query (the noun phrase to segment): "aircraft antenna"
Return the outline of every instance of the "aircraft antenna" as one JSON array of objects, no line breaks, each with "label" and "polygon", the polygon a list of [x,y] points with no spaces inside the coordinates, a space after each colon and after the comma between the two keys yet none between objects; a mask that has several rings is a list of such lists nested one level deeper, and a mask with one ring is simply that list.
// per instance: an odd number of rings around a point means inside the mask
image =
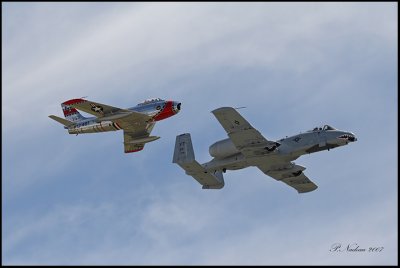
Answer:
[{"label": "aircraft antenna", "polygon": [[234,108],[238,110],[239,109],[248,108],[246,107],[242,106],[244,107],[238,107]]}]

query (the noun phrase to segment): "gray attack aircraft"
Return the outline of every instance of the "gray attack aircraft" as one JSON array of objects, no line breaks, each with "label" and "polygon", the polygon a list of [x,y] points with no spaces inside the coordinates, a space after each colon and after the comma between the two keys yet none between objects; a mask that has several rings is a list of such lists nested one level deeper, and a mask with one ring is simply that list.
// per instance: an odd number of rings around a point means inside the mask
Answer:
[{"label": "gray attack aircraft", "polygon": [[217,142],[209,147],[209,152],[213,159],[207,163],[201,164],[196,162],[190,134],[186,133],[176,137],[175,150],[172,162],[177,164],[201,184],[203,189],[220,189],[225,186],[223,175],[227,170],[235,170],[253,166],[259,168],[262,172],[278,181],[281,181],[292,187],[300,193],[310,192],[318,187],[302,173],[306,168],[291,162],[303,155],[331,149],[357,141],[355,135],[350,132],[338,130],[328,125],[289,137],[274,141],[267,140],[240,115],[233,107],[223,107],[212,111],[214,115],[228,134],[229,138]]}]

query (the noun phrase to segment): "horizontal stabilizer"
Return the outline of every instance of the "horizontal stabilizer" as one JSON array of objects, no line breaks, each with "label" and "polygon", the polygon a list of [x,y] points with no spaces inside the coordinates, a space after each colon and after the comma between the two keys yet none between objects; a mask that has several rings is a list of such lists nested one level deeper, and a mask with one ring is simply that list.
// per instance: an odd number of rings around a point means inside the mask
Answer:
[{"label": "horizontal stabilizer", "polygon": [[68,126],[67,127],[75,124],[74,122],[58,117],[54,115],[50,115],[49,117],[54,120],[64,125],[64,126]]},{"label": "horizontal stabilizer", "polygon": [[223,176],[221,171],[210,172],[206,170],[203,166],[196,161],[192,144],[190,134],[186,133],[188,134],[183,134],[176,137],[175,152],[174,150],[173,163],[177,164],[186,171],[186,174],[191,176],[195,179],[201,184],[203,189],[221,189],[224,185],[224,181]]}]

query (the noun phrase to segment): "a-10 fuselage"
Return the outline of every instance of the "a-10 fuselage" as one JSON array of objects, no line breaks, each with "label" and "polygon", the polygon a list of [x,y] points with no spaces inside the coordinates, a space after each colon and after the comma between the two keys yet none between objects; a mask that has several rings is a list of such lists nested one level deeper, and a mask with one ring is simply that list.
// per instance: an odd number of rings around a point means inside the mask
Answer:
[{"label": "a-10 fuselage", "polygon": [[[156,99],[152,99],[139,104],[136,106],[125,109],[128,110],[133,111],[147,115],[152,118],[149,123],[162,120],[172,116],[179,112],[181,104],[175,101]],[[75,134],[92,133],[112,131],[116,131],[122,129],[117,122],[107,121],[99,121],[97,117],[90,117],[78,121],[72,126],[64,127],[68,130],[69,134]],[[70,109],[69,105],[81,100],[79,99],[75,99],[62,103],[66,106],[63,109],[65,117],[77,111],[74,109]]]},{"label": "a-10 fuselage", "polygon": [[353,133],[344,131],[337,130],[327,125],[322,128],[315,128],[307,132],[284,138],[277,141],[274,146],[267,148],[260,148],[258,155],[252,158],[245,158],[243,154],[238,150],[229,138],[217,142],[210,146],[209,150],[210,155],[214,157],[211,161],[203,164],[204,168],[210,171],[215,170],[235,170],[245,168],[251,166],[256,166],[267,163],[273,164],[284,161],[292,161],[298,158],[302,155],[331,149],[348,144],[357,140]]}]

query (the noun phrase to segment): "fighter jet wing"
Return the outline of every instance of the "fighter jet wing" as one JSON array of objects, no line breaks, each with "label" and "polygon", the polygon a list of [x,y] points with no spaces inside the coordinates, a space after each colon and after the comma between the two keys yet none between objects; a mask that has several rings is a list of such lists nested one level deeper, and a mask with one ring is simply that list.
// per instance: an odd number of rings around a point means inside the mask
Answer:
[{"label": "fighter jet wing", "polygon": [[125,109],[123,109],[87,100],[83,99],[74,99],[66,102],[66,104],[70,105],[75,108],[96,116],[98,122],[107,121],[113,121],[117,127],[124,130],[124,147],[125,153],[136,152],[142,150],[145,143],[153,141],[159,138],[155,136],[149,136],[155,124],[151,117],[145,114]]},{"label": "fighter jet wing", "polygon": [[123,109],[83,99],[76,99],[65,102],[75,108],[83,111],[89,113],[98,117],[97,122],[106,121],[111,121],[118,124],[122,128],[136,131],[141,129],[142,130],[148,127],[148,123],[152,121],[152,117],[148,116],[148,115],[137,112],[131,110]]},{"label": "fighter jet wing", "polygon": [[156,123],[152,122],[146,125],[146,126],[134,129],[132,128],[128,128],[124,129],[124,149],[125,153],[126,153],[136,152],[141,150],[144,148],[144,144],[158,139],[161,137],[153,136],[149,136],[155,124]]},{"label": "fighter jet wing", "polygon": [[302,172],[305,168],[290,162],[286,163],[282,163],[282,165],[278,167],[278,166],[273,167],[265,165],[266,166],[257,166],[262,172],[276,180],[281,181],[292,187],[298,191],[298,193],[304,193],[312,191],[319,187],[316,185]]},{"label": "fighter jet wing", "polygon": [[132,133],[124,131],[124,149],[125,153],[130,153],[139,151],[143,149],[144,147],[144,143],[142,142],[135,142],[135,138],[134,134],[136,133]]},{"label": "fighter jet wing", "polygon": [[97,117],[104,117],[113,115],[118,114],[127,114],[132,113],[132,111],[111,106],[91,101],[84,99],[74,99],[66,102],[64,103],[71,105],[72,107],[85,112],[93,115]]},{"label": "fighter jet wing", "polygon": [[269,141],[261,135],[261,133],[251,126],[249,122],[244,119],[234,108],[230,107],[223,107],[212,111],[212,112],[217,119],[225,130],[235,146],[241,153],[247,157],[251,157],[258,156],[270,153],[274,151],[279,145],[277,142]]}]

